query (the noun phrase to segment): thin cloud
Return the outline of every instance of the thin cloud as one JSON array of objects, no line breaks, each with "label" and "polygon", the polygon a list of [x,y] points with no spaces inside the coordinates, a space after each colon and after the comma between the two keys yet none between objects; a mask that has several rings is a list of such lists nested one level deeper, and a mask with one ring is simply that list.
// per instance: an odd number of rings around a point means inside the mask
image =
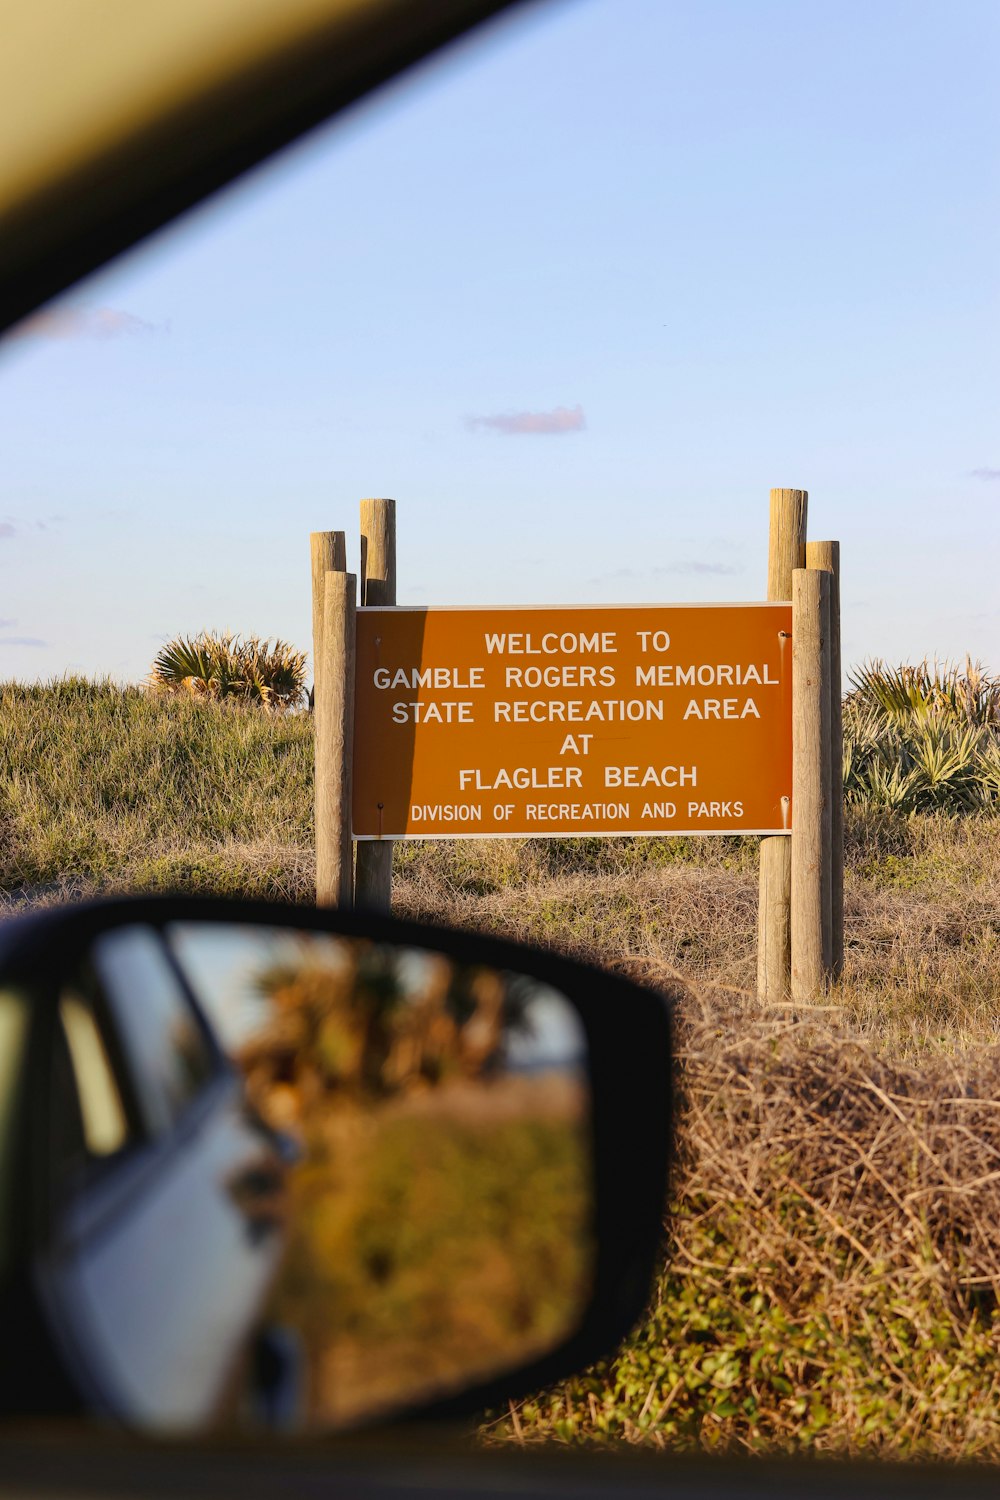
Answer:
[{"label": "thin cloud", "polygon": [[32,533],[48,533],[51,527],[61,526],[66,518],[60,515],[53,515],[44,520],[9,514],[0,519],[0,540],[6,540]]},{"label": "thin cloud", "polygon": [[16,618],[0,618],[0,630],[9,629],[15,627],[17,623]]},{"label": "thin cloud", "polygon": [[99,307],[67,306],[44,310],[27,319],[12,335],[22,339],[41,339],[54,341],[91,340],[103,341],[123,337],[143,336],[167,331],[165,326],[160,327],[123,310],[104,306]]},{"label": "thin cloud", "polygon": [[614,581],[631,580],[638,576],[635,570],[631,568],[625,567],[588,579],[589,584],[598,584],[609,583]]},{"label": "thin cloud", "polygon": [[668,564],[660,565],[640,571],[627,567],[608,572],[588,580],[590,585],[602,585],[618,581],[627,581],[671,575],[684,575],[688,576],[703,575],[732,576],[745,572],[744,565],[711,562],[694,559],[692,560],[681,560]]},{"label": "thin cloud", "polygon": [[570,408],[560,406],[549,411],[535,412],[519,412],[469,417],[466,424],[470,431],[482,429],[492,430],[505,435],[558,435],[583,431],[586,427],[586,419],[581,405]]},{"label": "thin cloud", "polygon": [[985,481],[996,481],[1000,480],[1000,468],[981,467],[971,470],[971,476]]},{"label": "thin cloud", "polygon": [[24,636],[12,636],[10,637],[0,637],[0,646],[28,647],[33,648],[49,648],[50,642],[39,638]]},{"label": "thin cloud", "polygon": [[717,562],[710,562],[699,560],[681,561],[652,569],[655,574],[711,575],[733,576],[744,571],[744,566]]}]

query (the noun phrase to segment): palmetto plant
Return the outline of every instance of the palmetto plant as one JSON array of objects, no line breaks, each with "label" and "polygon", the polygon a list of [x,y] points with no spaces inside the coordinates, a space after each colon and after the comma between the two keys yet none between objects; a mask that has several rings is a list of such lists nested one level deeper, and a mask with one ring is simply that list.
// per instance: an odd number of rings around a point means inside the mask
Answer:
[{"label": "palmetto plant", "polygon": [[269,709],[286,709],[300,706],[306,699],[305,655],[280,639],[273,640],[230,633],[216,634],[204,632],[194,637],[179,636],[166,643],[156,655],[148,680],[150,687],[158,691],[187,693],[212,699],[234,698],[257,703]]},{"label": "palmetto plant", "polygon": [[850,689],[844,701],[844,791],[848,803],[908,813],[937,810],[954,814],[1000,811],[1000,678],[992,677],[979,665],[967,659],[964,668],[948,663],[906,665],[890,668],[880,661],[866,664],[850,677]]},{"label": "palmetto plant", "polygon": [[964,669],[953,663],[934,663],[906,664],[891,668],[879,660],[865,664],[850,677],[851,690],[847,700],[854,711],[876,708],[888,719],[901,722],[938,718],[972,726],[1000,729],[1000,678],[989,675],[981,665],[966,658]]}]

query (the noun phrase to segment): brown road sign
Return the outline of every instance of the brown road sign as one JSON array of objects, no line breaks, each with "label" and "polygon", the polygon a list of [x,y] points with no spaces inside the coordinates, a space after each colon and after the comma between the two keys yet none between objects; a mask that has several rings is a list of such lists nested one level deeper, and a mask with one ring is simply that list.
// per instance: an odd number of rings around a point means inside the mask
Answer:
[{"label": "brown road sign", "polygon": [[782,603],[521,608],[366,608],[358,610],[353,810],[354,838],[706,833],[782,833],[791,827],[791,605]]}]

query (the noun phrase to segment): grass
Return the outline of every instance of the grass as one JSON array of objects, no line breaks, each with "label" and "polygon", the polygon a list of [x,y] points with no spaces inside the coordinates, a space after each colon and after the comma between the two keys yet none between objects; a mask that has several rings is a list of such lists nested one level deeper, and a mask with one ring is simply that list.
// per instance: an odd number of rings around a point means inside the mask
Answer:
[{"label": "grass", "polygon": [[[1000,818],[987,798],[968,799],[966,767],[934,808],[912,811],[849,792],[846,834],[847,959],[844,978],[825,1011],[763,1010],[754,999],[757,843],[738,839],[410,842],[396,847],[395,906],[403,914],[516,936],[624,969],[674,994],[679,1026],[680,1148],[661,1278],[645,1321],[613,1360],[492,1420],[488,1440],[641,1443],[659,1446],[1000,1459],[1000,1260],[994,1246],[1000,1194]],[[10,906],[105,890],[182,888],[311,899],[311,720],[72,680],[48,686],[0,689],[0,899]],[[920,707],[886,709],[894,734],[918,723]],[[996,744],[995,718],[977,726],[985,765]]]},{"label": "grass", "polygon": [[648,1444],[668,1448],[993,1460],[1000,1458],[1000,1250],[996,1238],[1000,1152],[1000,1055],[995,1047],[977,1057],[926,1056],[918,1066],[892,1061],[825,1016],[774,1015],[744,1007],[735,1026],[730,1008],[690,1003],[682,1017],[680,1056],[682,1122],[663,1269],[648,1314],[615,1358],[497,1418],[488,1433],[510,1440]]},{"label": "grass", "polygon": [[[396,897],[411,915],[499,932],[570,952],[661,986],[696,985],[708,995],[742,1006],[752,996],[756,966],[757,847],[755,840],[608,840],[572,861],[546,842],[409,843],[397,851]],[[939,1049],[954,1051],[1000,1042],[1000,819],[861,812],[847,809],[845,897],[847,948],[845,975],[835,998],[842,1016],[856,1034],[904,1059]]]},{"label": "grass", "polygon": [[309,888],[312,809],[311,721],[307,715],[269,716],[233,700],[219,704],[191,697],[161,697],[133,688],[68,678],[46,686],[4,685],[0,688],[0,887],[14,903],[30,890],[55,900],[99,890],[211,889],[232,894],[303,896]]},{"label": "grass", "polygon": [[540,1117],[532,1098],[520,1098],[517,1081],[506,1087],[514,1106],[511,1119],[483,1108],[485,1098],[504,1094],[505,1082],[478,1091],[446,1083],[435,1093],[334,1112],[313,1121],[314,1141],[307,1133],[307,1165],[295,1174],[296,1209],[288,1263],[279,1279],[273,1315],[301,1333],[311,1375],[309,1420],[343,1423],[461,1386],[475,1356],[481,1378],[548,1350],[570,1332],[588,1277],[590,1248],[581,1231],[587,1216],[587,1158],[578,1121]]}]

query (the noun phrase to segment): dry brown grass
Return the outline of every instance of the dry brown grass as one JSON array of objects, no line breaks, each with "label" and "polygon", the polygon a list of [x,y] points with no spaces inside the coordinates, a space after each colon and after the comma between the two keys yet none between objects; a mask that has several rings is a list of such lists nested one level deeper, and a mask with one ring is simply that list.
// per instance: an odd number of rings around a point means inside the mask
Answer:
[{"label": "dry brown grass", "polygon": [[487,1430],[509,1441],[613,1441],[760,1452],[801,1451],[1000,1461],[1000,828],[1000,820],[853,815],[848,823],[847,956],[844,979],[822,1008],[761,1007],[753,996],[757,873],[750,849],[722,842],[644,850],[608,841],[588,851],[589,868],[542,844],[427,846],[404,855],[397,891],[408,912],[549,944],[627,971],[673,994],[678,1025],[678,1158],[663,1272],[646,1319],[614,1360],[524,1404]]},{"label": "dry brown grass", "polygon": [[[1000,818],[850,811],[847,826],[847,954],[844,978],[824,1010],[760,1009],[755,1002],[756,841],[676,839],[414,843],[396,846],[396,909],[401,913],[523,938],[624,970],[680,995],[680,1155],[664,1272],[646,1320],[613,1362],[525,1405],[507,1431],[528,1438],[611,1438],[660,1444],[1000,1458],[1000,1261]],[[309,724],[184,702],[161,706],[136,694],[68,682],[57,691],[9,690],[0,722],[0,885],[11,905],[117,889],[196,889],[311,899]]]},{"label": "dry brown grass", "polygon": [[[397,906],[412,915],[492,931],[566,950],[657,984],[695,985],[710,995],[731,998],[734,1021],[752,994],[755,980],[757,883],[756,846],[729,840],[655,841],[596,840],[577,857],[538,841],[490,841],[406,846],[397,863]],[[935,814],[910,819],[854,813],[847,816],[845,977],[831,998],[851,1033],[902,1059],[939,1051],[951,1053],[1000,1041],[1000,819],[957,819]]]},{"label": "dry brown grass", "polygon": [[679,1005],[681,1110],[676,1174],[664,1269],[648,1316],[615,1360],[531,1401],[492,1431],[517,1440],[622,1440],[668,1446],[774,1451],[876,1452],[887,1456],[1000,1459],[1000,1235],[1000,1047],[973,1058],[939,1056],[916,1065],[890,1061],[827,1015],[785,1016],[690,996]]}]

